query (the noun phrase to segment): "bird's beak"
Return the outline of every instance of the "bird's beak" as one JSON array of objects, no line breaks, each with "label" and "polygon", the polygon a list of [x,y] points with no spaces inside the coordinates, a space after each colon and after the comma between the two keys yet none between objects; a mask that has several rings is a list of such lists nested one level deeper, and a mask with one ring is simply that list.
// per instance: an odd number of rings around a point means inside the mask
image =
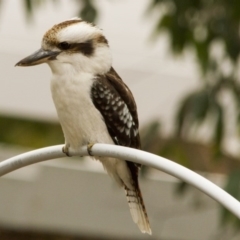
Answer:
[{"label": "bird's beak", "polygon": [[48,60],[52,60],[56,59],[56,56],[61,52],[56,51],[44,50],[42,48],[27,57],[18,62],[15,66],[32,66],[47,62]]}]

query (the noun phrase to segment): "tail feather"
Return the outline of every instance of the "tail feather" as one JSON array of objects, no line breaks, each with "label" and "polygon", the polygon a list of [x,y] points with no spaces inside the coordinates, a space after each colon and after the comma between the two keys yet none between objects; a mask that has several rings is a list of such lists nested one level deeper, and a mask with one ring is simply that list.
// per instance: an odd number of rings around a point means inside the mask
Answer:
[{"label": "tail feather", "polygon": [[141,193],[139,188],[137,189],[132,190],[128,189],[125,185],[125,189],[127,200],[129,205],[130,211],[133,221],[137,224],[139,228],[142,233],[147,233],[151,235],[152,233],[146,210]]}]

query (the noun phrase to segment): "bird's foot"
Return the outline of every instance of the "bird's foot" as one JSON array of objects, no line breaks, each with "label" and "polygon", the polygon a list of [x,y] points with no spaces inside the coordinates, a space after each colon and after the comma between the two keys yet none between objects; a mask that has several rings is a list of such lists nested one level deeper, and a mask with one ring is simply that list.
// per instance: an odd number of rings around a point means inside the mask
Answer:
[{"label": "bird's foot", "polygon": [[62,148],[62,152],[68,156],[69,157],[71,157],[69,153],[69,148],[70,146],[66,144],[66,146],[65,144]]},{"label": "bird's foot", "polygon": [[93,150],[91,150],[94,145],[94,143],[89,143],[87,146],[88,155],[91,156],[93,156],[92,151]]}]

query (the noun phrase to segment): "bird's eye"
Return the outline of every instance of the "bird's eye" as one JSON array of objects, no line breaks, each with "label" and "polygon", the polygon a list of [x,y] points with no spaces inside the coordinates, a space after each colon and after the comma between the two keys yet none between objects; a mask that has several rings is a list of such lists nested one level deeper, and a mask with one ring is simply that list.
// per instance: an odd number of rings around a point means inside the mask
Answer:
[{"label": "bird's eye", "polygon": [[63,42],[59,43],[59,48],[63,50],[66,50],[70,48],[70,44],[67,42]]}]

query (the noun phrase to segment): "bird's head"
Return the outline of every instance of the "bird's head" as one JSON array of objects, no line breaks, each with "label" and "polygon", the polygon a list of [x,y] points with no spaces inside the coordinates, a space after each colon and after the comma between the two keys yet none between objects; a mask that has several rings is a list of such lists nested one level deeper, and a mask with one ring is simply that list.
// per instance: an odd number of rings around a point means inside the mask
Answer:
[{"label": "bird's head", "polygon": [[54,74],[67,68],[75,70],[100,74],[106,73],[110,68],[112,63],[110,50],[106,39],[103,34],[102,30],[91,24],[84,21],[79,18],[72,18],[72,19],[65,21],[54,26],[44,34],[42,41],[41,48],[34,53],[18,62],[15,66],[31,66],[43,63],[48,63]]}]

